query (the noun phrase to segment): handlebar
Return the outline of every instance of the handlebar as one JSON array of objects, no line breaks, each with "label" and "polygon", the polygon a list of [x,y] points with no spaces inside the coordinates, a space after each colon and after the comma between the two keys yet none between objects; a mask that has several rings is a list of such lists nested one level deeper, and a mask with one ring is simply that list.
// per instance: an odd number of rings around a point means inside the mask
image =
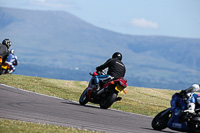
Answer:
[{"label": "handlebar", "polygon": [[92,76],[94,75],[90,72],[89,74]]},{"label": "handlebar", "polygon": [[96,72],[100,75],[105,75],[107,74],[103,71],[98,71]]},{"label": "handlebar", "polygon": [[96,71],[93,73],[90,72],[89,75],[93,76],[98,75],[105,75],[107,74],[103,71]]}]

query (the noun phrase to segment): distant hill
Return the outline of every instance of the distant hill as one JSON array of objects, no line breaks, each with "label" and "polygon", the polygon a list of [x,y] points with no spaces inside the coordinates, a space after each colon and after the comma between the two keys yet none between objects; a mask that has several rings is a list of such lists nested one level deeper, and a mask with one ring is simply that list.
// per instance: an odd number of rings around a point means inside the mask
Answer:
[{"label": "distant hill", "polygon": [[73,74],[73,80],[89,80],[87,75],[83,79],[84,75],[91,71],[94,71],[95,67],[103,63],[116,51],[122,52],[123,56],[123,60],[127,68],[126,76],[128,80],[128,85],[136,86],[160,88],[179,89],[186,88],[191,84],[197,82],[199,83],[200,75],[200,56],[199,52],[200,48],[200,39],[181,38],[160,36],[137,36],[122,34],[100,28],[88,23],[73,15],[63,11],[39,11],[8,8],[0,7],[0,39],[9,38],[12,40],[12,48],[16,50],[16,54],[19,58],[20,63],[16,70],[16,74],[22,74],[33,76],[35,75],[43,77],[48,77],[50,72],[56,79],[61,77],[57,75],[62,75],[63,79],[71,79]]}]

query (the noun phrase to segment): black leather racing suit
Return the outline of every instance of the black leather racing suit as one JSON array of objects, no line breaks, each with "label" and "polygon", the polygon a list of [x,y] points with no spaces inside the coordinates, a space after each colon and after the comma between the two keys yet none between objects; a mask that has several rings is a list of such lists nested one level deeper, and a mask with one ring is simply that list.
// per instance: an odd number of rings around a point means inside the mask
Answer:
[{"label": "black leather racing suit", "polygon": [[119,79],[117,78],[124,77],[125,75],[126,69],[124,64],[119,60],[114,58],[110,58],[112,59],[108,59],[103,65],[97,67],[96,69],[97,71],[101,71],[106,68],[108,67],[108,71],[107,74],[113,77],[115,78],[113,79]]}]

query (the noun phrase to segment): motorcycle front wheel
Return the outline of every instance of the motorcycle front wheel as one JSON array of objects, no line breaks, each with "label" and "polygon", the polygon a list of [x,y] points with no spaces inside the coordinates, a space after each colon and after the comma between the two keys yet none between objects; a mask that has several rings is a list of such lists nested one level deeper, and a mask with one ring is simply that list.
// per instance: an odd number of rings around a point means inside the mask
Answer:
[{"label": "motorcycle front wheel", "polygon": [[156,115],[154,119],[153,119],[151,124],[154,130],[159,130],[159,131],[166,128],[169,120],[170,119],[169,114],[170,116],[170,112],[166,113],[163,117],[162,114],[163,113],[167,110],[165,110],[161,112]]},{"label": "motorcycle front wheel", "polygon": [[85,105],[88,101],[87,94],[87,87],[83,92],[81,96],[80,97],[79,102],[81,105]]},{"label": "motorcycle front wheel", "polygon": [[101,108],[106,109],[110,107],[115,101],[117,97],[117,94],[113,92],[114,93],[112,93],[106,98],[101,100],[100,105]]}]

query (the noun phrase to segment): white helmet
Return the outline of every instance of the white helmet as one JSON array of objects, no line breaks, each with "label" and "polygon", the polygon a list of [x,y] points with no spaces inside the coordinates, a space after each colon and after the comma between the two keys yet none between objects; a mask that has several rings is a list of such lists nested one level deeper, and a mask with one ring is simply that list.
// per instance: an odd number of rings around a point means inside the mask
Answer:
[{"label": "white helmet", "polygon": [[200,91],[200,86],[198,84],[194,84],[190,87],[192,87],[194,91]]},{"label": "white helmet", "polygon": [[16,52],[12,49],[11,48],[10,53],[14,55],[14,52]]}]

